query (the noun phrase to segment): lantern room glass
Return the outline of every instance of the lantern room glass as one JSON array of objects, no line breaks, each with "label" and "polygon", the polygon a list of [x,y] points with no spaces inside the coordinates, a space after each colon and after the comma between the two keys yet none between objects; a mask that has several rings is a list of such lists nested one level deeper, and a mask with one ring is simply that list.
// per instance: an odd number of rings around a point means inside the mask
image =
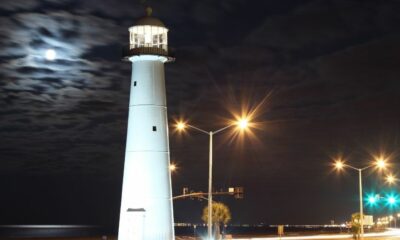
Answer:
[{"label": "lantern room glass", "polygon": [[168,29],[158,26],[142,25],[137,26],[129,28],[130,36],[130,49],[139,48],[159,48],[167,51],[168,47],[167,40],[167,35]]}]

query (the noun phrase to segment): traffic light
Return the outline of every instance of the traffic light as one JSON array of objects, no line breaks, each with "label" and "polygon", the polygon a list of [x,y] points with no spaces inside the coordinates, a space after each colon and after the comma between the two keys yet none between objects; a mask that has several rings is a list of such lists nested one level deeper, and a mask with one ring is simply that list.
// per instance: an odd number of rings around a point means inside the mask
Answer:
[{"label": "traffic light", "polygon": [[380,198],[381,198],[379,194],[370,194],[368,195],[367,196],[367,204],[371,206],[375,206],[378,202]]},{"label": "traffic light", "polygon": [[375,205],[376,201],[376,197],[374,196],[369,196],[368,199],[369,204],[374,205]]},{"label": "traffic light", "polygon": [[244,188],[242,187],[235,187],[234,190],[234,198],[237,199],[243,199],[244,195]]},{"label": "traffic light", "polygon": [[398,196],[392,193],[393,194],[388,194],[385,199],[386,199],[386,203],[388,207],[394,207],[398,205],[399,203],[399,201]]},{"label": "traffic light", "polygon": [[389,205],[394,205],[396,202],[396,198],[393,196],[389,196],[387,200]]}]

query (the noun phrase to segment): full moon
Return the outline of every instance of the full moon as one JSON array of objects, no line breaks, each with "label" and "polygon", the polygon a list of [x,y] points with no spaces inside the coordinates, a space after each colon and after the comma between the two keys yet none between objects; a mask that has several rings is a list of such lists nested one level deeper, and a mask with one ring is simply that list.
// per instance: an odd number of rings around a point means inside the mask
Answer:
[{"label": "full moon", "polygon": [[45,54],[45,58],[50,61],[51,61],[55,60],[56,56],[56,51],[53,49],[50,49],[46,50]]}]

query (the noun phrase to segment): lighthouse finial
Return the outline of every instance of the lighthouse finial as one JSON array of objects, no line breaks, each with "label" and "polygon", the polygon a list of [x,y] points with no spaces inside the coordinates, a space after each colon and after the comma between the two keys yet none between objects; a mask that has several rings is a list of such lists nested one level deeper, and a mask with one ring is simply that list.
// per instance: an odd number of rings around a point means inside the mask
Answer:
[{"label": "lighthouse finial", "polygon": [[146,14],[149,18],[151,15],[153,10],[152,9],[150,6],[147,6],[146,9]]}]

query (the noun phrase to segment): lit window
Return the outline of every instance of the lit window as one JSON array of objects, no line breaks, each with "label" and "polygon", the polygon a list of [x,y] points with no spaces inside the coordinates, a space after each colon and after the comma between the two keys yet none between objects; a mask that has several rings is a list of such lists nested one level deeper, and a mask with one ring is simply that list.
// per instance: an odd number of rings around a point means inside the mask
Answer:
[{"label": "lit window", "polygon": [[156,46],[157,46],[158,42],[158,35],[153,35],[153,45]]}]

